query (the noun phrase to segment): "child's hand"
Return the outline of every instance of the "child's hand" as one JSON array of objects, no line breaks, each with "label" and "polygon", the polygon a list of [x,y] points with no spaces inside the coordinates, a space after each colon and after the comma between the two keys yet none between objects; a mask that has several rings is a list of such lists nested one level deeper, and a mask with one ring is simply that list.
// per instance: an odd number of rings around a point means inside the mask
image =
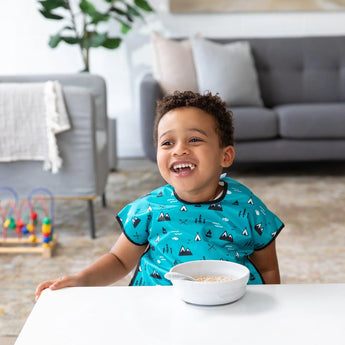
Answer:
[{"label": "child's hand", "polygon": [[52,290],[55,290],[60,289],[66,287],[71,287],[80,286],[78,277],[76,276],[65,276],[49,281],[45,281],[38,285],[36,289],[35,295],[36,295],[35,299],[37,301],[43,290],[47,289],[48,288]]}]

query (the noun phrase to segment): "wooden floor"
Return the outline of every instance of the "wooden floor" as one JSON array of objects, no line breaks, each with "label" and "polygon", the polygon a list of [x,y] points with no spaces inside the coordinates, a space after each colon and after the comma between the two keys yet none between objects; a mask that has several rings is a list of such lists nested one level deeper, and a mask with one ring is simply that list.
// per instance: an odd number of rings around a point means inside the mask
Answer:
[{"label": "wooden floor", "polygon": [[0,344],[3,345],[14,345],[15,341],[16,341],[16,337],[12,336],[0,336]]}]

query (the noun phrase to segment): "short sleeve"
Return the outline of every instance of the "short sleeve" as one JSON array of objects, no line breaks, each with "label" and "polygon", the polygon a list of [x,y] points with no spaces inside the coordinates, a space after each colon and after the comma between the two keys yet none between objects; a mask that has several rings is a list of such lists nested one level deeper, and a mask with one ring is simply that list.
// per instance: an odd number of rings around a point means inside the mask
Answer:
[{"label": "short sleeve", "polygon": [[143,199],[139,199],[128,205],[121,210],[116,217],[124,233],[128,239],[132,242],[137,245],[143,245],[148,243],[149,228],[152,217],[150,210],[149,204]]},{"label": "short sleeve", "polygon": [[252,206],[249,218],[251,224],[252,234],[254,242],[254,250],[259,250],[264,248],[272,242],[284,227],[283,223],[274,213],[270,211],[260,199],[254,195],[252,195],[250,201]]}]

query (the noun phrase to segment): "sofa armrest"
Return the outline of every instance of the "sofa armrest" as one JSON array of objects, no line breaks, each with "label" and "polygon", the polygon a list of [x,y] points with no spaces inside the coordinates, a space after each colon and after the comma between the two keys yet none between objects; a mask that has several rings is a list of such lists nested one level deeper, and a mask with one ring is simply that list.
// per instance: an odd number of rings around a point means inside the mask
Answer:
[{"label": "sofa armrest", "polygon": [[[65,86],[63,92],[71,126],[70,130],[57,134],[57,144],[60,155],[62,159],[62,166],[58,173],[54,174],[43,170],[43,161],[17,161],[0,163],[1,167],[0,172],[0,179],[4,185],[12,186],[20,196],[26,197],[33,187],[44,187],[49,189],[53,193],[55,197],[92,197],[97,195],[101,195],[104,191],[108,171],[107,144],[103,139],[103,146],[98,145],[97,134],[96,127],[95,101],[93,95],[89,89],[83,87]],[[105,136],[107,132],[103,129]]]},{"label": "sofa armrest", "polygon": [[152,74],[147,74],[143,76],[140,82],[139,94],[140,110],[141,132],[141,138],[143,147],[146,157],[153,161],[157,160],[156,159],[156,151],[154,146],[153,137],[153,130],[154,122],[156,111],[156,101],[163,97],[163,93],[158,83],[154,78]]},{"label": "sofa armrest", "polygon": [[[62,88],[67,111],[71,125],[71,129],[58,135],[57,136],[59,150],[65,164],[65,159],[83,160],[79,165],[83,168],[91,169],[95,163],[95,155],[97,150],[96,145],[96,136],[95,115],[94,111],[95,105],[91,92],[87,89],[81,87],[67,86]],[[83,161],[87,154],[89,156],[87,161]]]},{"label": "sofa armrest", "polygon": [[[1,75],[0,82],[6,83],[45,82],[51,80],[55,80],[61,83],[68,112],[73,130],[62,133],[57,136],[58,147],[63,161],[63,166],[59,174],[71,176],[81,173],[81,180],[76,183],[81,187],[76,195],[95,195],[95,189],[97,194],[103,193],[105,184],[109,169],[109,161],[103,157],[108,156],[108,133],[107,100],[106,87],[105,80],[100,76],[87,73],[73,73],[69,74]],[[84,188],[81,183],[90,184],[92,180],[87,181],[88,177],[97,183],[96,187],[90,185],[90,188]],[[85,165],[78,168],[72,161],[77,158]],[[39,162],[31,162],[32,165],[39,164],[34,172],[39,176],[41,167]],[[66,189],[59,191],[60,195],[66,195],[74,193]],[[14,162],[13,165],[28,164],[28,163],[19,163]],[[49,181],[53,185],[54,181]]]},{"label": "sofa armrest", "polygon": [[107,128],[97,128],[97,115],[96,110],[97,108],[94,95],[89,89],[83,87],[65,86],[63,91],[67,109],[71,123],[71,130],[61,134],[61,138],[58,136],[58,147],[61,148],[61,156],[66,167],[75,169],[76,176],[84,175],[88,175],[84,182],[87,183],[87,179],[94,175],[93,181],[97,184],[92,187],[100,193],[103,192],[106,178],[109,170],[108,153]]}]

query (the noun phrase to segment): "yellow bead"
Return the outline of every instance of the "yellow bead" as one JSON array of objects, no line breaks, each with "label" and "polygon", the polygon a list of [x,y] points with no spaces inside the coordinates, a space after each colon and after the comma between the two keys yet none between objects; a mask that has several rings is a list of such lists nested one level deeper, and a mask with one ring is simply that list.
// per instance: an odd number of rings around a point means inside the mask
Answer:
[{"label": "yellow bead", "polygon": [[36,243],[36,239],[37,240],[35,235],[31,235],[29,238],[29,242],[32,243]]},{"label": "yellow bead", "polygon": [[29,232],[33,232],[35,227],[33,227],[35,226],[31,223],[27,225],[27,229]]},{"label": "yellow bead", "polygon": [[4,227],[7,228],[8,228],[11,222],[10,223],[10,219],[7,219],[3,224]]},{"label": "yellow bead", "polygon": [[50,243],[44,243],[42,244],[44,248],[49,248],[50,247]]},{"label": "yellow bead", "polygon": [[51,231],[51,225],[49,224],[42,224],[42,232],[46,234],[49,234]]}]

